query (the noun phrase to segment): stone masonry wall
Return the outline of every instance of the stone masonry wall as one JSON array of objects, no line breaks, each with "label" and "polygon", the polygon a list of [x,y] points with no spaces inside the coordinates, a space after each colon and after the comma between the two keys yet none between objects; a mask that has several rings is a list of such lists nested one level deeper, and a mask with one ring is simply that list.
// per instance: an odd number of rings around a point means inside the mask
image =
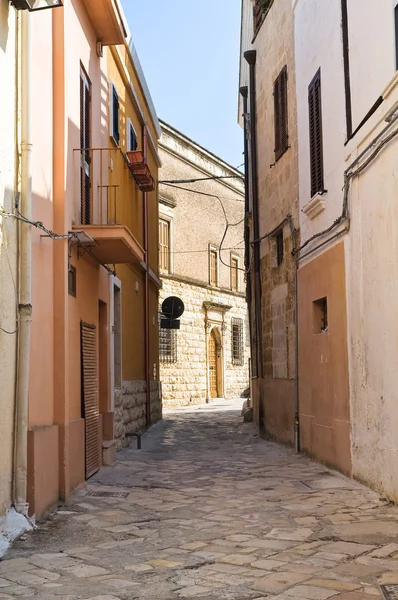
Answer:
[{"label": "stone masonry wall", "polygon": [[[125,437],[127,432],[143,432],[147,428],[146,409],[146,381],[124,381],[121,388],[115,390],[115,419],[114,434],[116,442],[117,451],[129,445],[129,439]],[[162,411],[161,388],[160,382],[154,380],[151,384],[151,419],[153,425],[162,418]]]},{"label": "stone masonry wall", "polygon": [[[231,306],[225,316],[226,331],[224,337],[224,395],[226,399],[242,396],[249,386],[249,343],[247,309],[245,298],[240,294],[235,294],[230,292],[183,282],[166,276],[162,278],[163,288],[160,293],[160,304],[167,297],[172,295],[180,297],[185,305],[185,312],[181,319],[181,329],[177,331],[177,363],[160,363],[160,377],[162,381],[162,389],[164,406],[169,407],[202,403],[206,401],[207,393],[207,356],[205,318],[205,311],[203,303],[209,301]],[[244,325],[243,339],[244,363],[241,367],[232,364],[231,325],[232,317],[243,319]]]}]

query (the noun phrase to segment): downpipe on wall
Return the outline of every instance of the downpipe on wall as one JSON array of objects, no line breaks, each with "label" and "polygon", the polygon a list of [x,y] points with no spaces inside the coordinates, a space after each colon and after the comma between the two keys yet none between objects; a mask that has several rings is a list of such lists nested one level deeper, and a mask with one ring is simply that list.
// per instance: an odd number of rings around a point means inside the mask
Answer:
[{"label": "downpipe on wall", "polygon": [[[16,510],[24,515],[28,515],[27,492],[27,446],[29,381],[30,369],[30,347],[32,304],[31,284],[32,262],[32,237],[30,224],[20,223],[19,243],[19,280],[18,319],[19,325],[17,379],[16,390],[16,406],[14,444],[15,461],[14,476],[15,480],[13,484],[14,496],[13,502]],[[21,18],[21,170],[21,213],[28,219],[32,219],[32,176],[31,155],[32,151],[31,126],[31,28],[29,11],[24,11]]]},{"label": "downpipe on wall", "polygon": [[[255,241],[259,239],[259,211],[258,188],[257,140],[256,107],[256,50],[249,50],[244,53],[244,57],[249,65],[249,101],[250,123],[250,148],[251,188],[253,219],[253,232],[254,240],[253,244],[254,266],[254,298],[255,336],[257,376],[261,380],[263,376],[263,357],[262,334],[261,294],[260,253],[260,243]],[[260,428],[262,419],[261,412],[261,402],[259,402],[259,416]]]}]

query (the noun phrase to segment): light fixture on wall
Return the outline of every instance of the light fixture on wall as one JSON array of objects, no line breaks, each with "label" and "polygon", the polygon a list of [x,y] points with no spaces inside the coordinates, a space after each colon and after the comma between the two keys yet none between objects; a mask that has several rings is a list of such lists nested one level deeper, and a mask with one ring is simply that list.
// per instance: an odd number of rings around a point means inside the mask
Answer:
[{"label": "light fixture on wall", "polygon": [[10,0],[12,5],[14,6],[16,10],[28,10],[32,12],[59,7],[63,6],[63,0]]}]

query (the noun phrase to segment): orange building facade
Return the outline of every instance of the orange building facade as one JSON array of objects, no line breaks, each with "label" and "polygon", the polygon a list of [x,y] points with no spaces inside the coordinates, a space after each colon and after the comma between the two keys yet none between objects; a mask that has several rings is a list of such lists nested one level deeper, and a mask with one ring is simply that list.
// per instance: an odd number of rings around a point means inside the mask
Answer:
[{"label": "orange building facade", "polygon": [[17,497],[11,489],[10,505],[24,505],[29,514],[39,516],[59,499],[65,499],[72,489],[99,470],[101,464],[112,464],[117,450],[126,444],[126,432],[140,431],[161,418],[161,400],[158,363],[158,223],[157,183],[159,163],[157,148],[160,131],[154,107],[118,0],[66,0],[61,7],[30,13],[19,11],[19,18],[23,18],[34,58],[29,66],[29,86],[31,185],[31,225],[24,223],[20,226],[31,230],[31,261],[26,267],[30,272],[29,330],[27,423],[20,422],[16,438],[22,440],[17,452]]}]

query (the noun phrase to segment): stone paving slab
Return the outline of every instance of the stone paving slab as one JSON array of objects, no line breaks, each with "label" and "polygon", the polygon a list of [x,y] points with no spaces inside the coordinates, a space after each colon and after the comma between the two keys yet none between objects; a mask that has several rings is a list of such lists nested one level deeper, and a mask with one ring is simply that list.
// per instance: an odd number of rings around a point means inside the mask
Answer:
[{"label": "stone paving slab", "polygon": [[143,450],[123,449],[113,466],[104,468],[33,532],[22,536],[0,563],[0,600],[31,598],[38,600],[243,600],[382,600],[381,584],[398,583],[398,510],[361,485],[281,446],[261,439],[252,424],[242,424],[239,405],[219,404],[166,412],[164,421],[152,428],[143,438]]}]

